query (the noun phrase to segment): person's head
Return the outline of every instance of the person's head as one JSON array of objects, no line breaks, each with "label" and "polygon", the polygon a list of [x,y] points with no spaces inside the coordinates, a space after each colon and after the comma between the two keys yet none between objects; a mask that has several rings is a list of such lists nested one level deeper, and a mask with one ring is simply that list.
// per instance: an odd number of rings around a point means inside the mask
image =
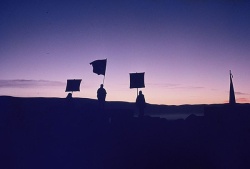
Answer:
[{"label": "person's head", "polygon": [[71,99],[72,97],[72,93],[68,93],[67,97],[65,98]]},{"label": "person's head", "polygon": [[103,88],[103,84],[101,84],[100,87]]},{"label": "person's head", "polygon": [[142,93],[142,91],[139,91],[139,95],[143,94]]}]

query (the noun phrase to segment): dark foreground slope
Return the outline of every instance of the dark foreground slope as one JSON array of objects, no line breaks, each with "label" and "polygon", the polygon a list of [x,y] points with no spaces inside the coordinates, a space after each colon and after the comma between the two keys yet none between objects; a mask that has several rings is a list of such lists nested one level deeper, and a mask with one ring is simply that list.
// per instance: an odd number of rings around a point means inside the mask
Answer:
[{"label": "dark foreground slope", "polygon": [[160,118],[147,117],[140,119],[133,117],[133,112],[129,109],[115,107],[114,109],[109,108],[105,111],[99,111],[95,100],[76,99],[69,102],[65,99],[48,99],[38,98],[34,99],[30,98],[25,99],[8,97],[2,97],[0,103],[2,108],[0,117],[1,137],[0,168],[9,169],[51,169],[58,168],[62,169],[66,168],[79,169],[143,169],[180,168],[191,169],[199,168],[203,169],[238,168],[249,168],[250,146],[250,127],[248,119],[234,121],[230,118],[231,121],[219,121],[208,119],[203,116],[190,115],[186,120],[174,120],[170,121]]}]

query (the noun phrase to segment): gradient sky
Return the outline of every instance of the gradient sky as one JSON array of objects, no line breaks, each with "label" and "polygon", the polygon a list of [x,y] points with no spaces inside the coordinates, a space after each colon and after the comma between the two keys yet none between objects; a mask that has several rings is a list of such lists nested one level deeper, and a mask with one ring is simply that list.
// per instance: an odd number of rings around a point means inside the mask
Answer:
[{"label": "gradient sky", "polygon": [[145,72],[145,82],[146,88],[142,89],[147,102],[157,104],[200,104],[223,103],[228,102],[229,92],[229,70],[232,70],[237,102],[244,103],[250,102],[250,19],[250,3],[246,0],[128,0],[124,1],[116,0],[111,1],[105,0],[76,1],[72,0],[67,1],[59,0],[32,0],[28,1],[8,0],[0,0],[0,95],[6,95],[26,97],[66,97],[65,89],[67,79],[82,79],[81,90],[72,95],[76,97],[89,98],[96,98],[96,91],[102,82],[103,76],[92,73],[92,66],[88,64],[97,59],[108,59],[105,83],[108,101],[135,101],[136,89],[129,89],[129,73],[136,72]]}]

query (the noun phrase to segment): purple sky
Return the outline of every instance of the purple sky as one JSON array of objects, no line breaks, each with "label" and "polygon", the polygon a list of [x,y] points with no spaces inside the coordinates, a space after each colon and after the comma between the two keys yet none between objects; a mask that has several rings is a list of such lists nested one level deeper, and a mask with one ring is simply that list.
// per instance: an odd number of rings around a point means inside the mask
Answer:
[{"label": "purple sky", "polygon": [[121,1],[117,0],[111,1],[100,0],[82,1],[72,1],[39,0],[23,1],[1,0],[0,5],[0,95],[7,95],[27,97],[65,97],[66,79],[82,79],[81,92],[74,93],[74,97],[96,98],[96,91],[101,83],[103,77],[92,73],[92,67],[88,64],[97,59],[108,59],[105,83],[105,87],[108,93],[107,100],[127,101],[131,102],[135,101],[136,89],[129,89],[129,73],[136,72],[145,72],[145,82],[146,88],[142,89],[147,102],[158,104],[198,104],[223,103],[228,101],[229,91],[229,70],[231,69],[234,76],[233,80],[236,93],[237,102],[250,103],[250,80],[249,76],[250,70],[250,1],[238,0],[145,0]]}]

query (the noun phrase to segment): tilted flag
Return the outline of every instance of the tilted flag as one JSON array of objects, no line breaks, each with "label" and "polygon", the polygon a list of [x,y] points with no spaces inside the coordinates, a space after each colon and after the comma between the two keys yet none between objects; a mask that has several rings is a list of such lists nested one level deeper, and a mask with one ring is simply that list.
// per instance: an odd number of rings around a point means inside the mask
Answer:
[{"label": "tilted flag", "polygon": [[90,63],[90,65],[94,66],[93,67],[93,72],[99,75],[104,75],[105,76],[106,69],[107,59],[103,59],[105,60],[96,60]]},{"label": "tilted flag", "polygon": [[236,103],[235,96],[234,88],[232,80],[233,76],[231,72],[231,69],[230,71],[230,87],[229,102],[231,104],[235,104]]},{"label": "tilted flag", "polygon": [[144,76],[145,72],[141,73],[130,73],[130,88],[145,88],[144,80]]},{"label": "tilted flag", "polygon": [[82,80],[80,79],[71,79],[67,80],[67,82],[66,91],[64,92],[66,92],[80,91],[80,84]]}]

